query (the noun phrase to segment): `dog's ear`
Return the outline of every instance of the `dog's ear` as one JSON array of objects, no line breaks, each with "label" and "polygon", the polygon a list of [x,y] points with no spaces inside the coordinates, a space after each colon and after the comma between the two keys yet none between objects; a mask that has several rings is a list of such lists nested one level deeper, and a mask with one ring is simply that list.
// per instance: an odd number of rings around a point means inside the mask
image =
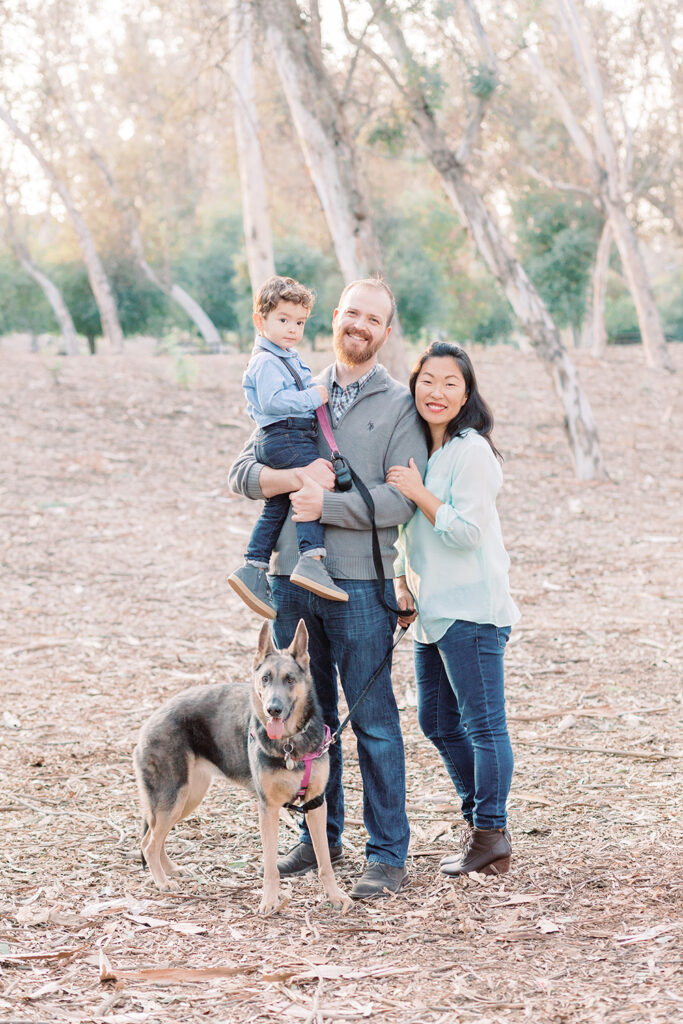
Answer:
[{"label": "dog's ear", "polygon": [[275,648],[273,642],[270,624],[267,620],[262,626],[259,636],[257,650],[254,659],[254,665],[255,667],[261,664],[269,654],[274,652]]},{"label": "dog's ear", "polygon": [[308,644],[308,632],[304,620],[300,619],[292,642],[289,647],[288,651],[298,664],[307,669],[309,663]]}]

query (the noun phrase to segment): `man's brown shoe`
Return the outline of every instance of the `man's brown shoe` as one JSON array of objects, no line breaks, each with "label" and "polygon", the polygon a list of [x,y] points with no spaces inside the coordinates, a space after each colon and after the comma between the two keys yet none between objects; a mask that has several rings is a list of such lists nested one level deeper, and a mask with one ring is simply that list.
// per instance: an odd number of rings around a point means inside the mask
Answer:
[{"label": "man's brown shoe", "polygon": [[385,897],[399,892],[408,879],[407,868],[383,863],[374,862],[369,863],[363,875],[352,889],[350,895],[352,899],[368,899]]},{"label": "man's brown shoe", "polygon": [[497,875],[509,871],[511,859],[511,841],[508,829],[479,829],[474,827],[469,834],[469,842],[463,844],[462,852],[454,858],[441,863],[440,868],[441,872],[451,877],[472,872]]}]

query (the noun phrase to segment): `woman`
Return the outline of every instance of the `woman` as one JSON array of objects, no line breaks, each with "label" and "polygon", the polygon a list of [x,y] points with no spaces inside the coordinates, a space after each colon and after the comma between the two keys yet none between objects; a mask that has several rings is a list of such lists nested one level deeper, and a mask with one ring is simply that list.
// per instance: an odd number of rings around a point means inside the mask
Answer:
[{"label": "woman", "polygon": [[[509,870],[512,847],[507,829],[506,804],[513,768],[513,757],[504,714],[503,657],[511,627],[520,615],[510,596],[508,580],[509,559],[504,548],[495,500],[502,483],[499,455],[491,439],[493,416],[479,392],[469,356],[458,346],[441,342],[430,345],[411,372],[410,387],[428,439],[430,455],[424,483],[412,459],[408,467],[394,466],[388,472],[386,480],[417,505],[417,511],[400,533],[396,588],[399,609],[417,608],[415,659],[419,726],[439,751],[461,801],[467,828],[459,852],[442,858],[441,871],[451,877],[474,870],[493,875]],[[416,616],[412,612],[398,619],[405,626]]]}]

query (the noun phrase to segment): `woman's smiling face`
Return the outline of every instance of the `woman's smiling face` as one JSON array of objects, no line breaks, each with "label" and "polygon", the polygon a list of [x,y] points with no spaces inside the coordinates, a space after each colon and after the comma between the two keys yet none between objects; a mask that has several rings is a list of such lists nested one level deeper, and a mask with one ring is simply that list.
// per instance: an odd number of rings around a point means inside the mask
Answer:
[{"label": "woman's smiling face", "polygon": [[448,424],[458,413],[467,401],[468,396],[465,380],[457,360],[450,356],[435,356],[427,359],[424,363],[415,382],[415,402],[418,413],[429,425],[432,430],[443,431]]}]

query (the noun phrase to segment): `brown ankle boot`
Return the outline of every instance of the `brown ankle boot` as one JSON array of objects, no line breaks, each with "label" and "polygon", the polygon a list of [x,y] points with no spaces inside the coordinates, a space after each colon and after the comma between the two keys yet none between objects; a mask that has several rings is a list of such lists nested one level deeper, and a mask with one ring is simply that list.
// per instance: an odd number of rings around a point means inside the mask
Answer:
[{"label": "brown ankle boot", "polygon": [[500,874],[509,871],[511,859],[511,843],[508,829],[481,829],[474,827],[469,834],[469,842],[464,846],[461,854],[452,860],[448,860],[440,865],[441,872],[451,877],[476,871],[485,874]]}]

